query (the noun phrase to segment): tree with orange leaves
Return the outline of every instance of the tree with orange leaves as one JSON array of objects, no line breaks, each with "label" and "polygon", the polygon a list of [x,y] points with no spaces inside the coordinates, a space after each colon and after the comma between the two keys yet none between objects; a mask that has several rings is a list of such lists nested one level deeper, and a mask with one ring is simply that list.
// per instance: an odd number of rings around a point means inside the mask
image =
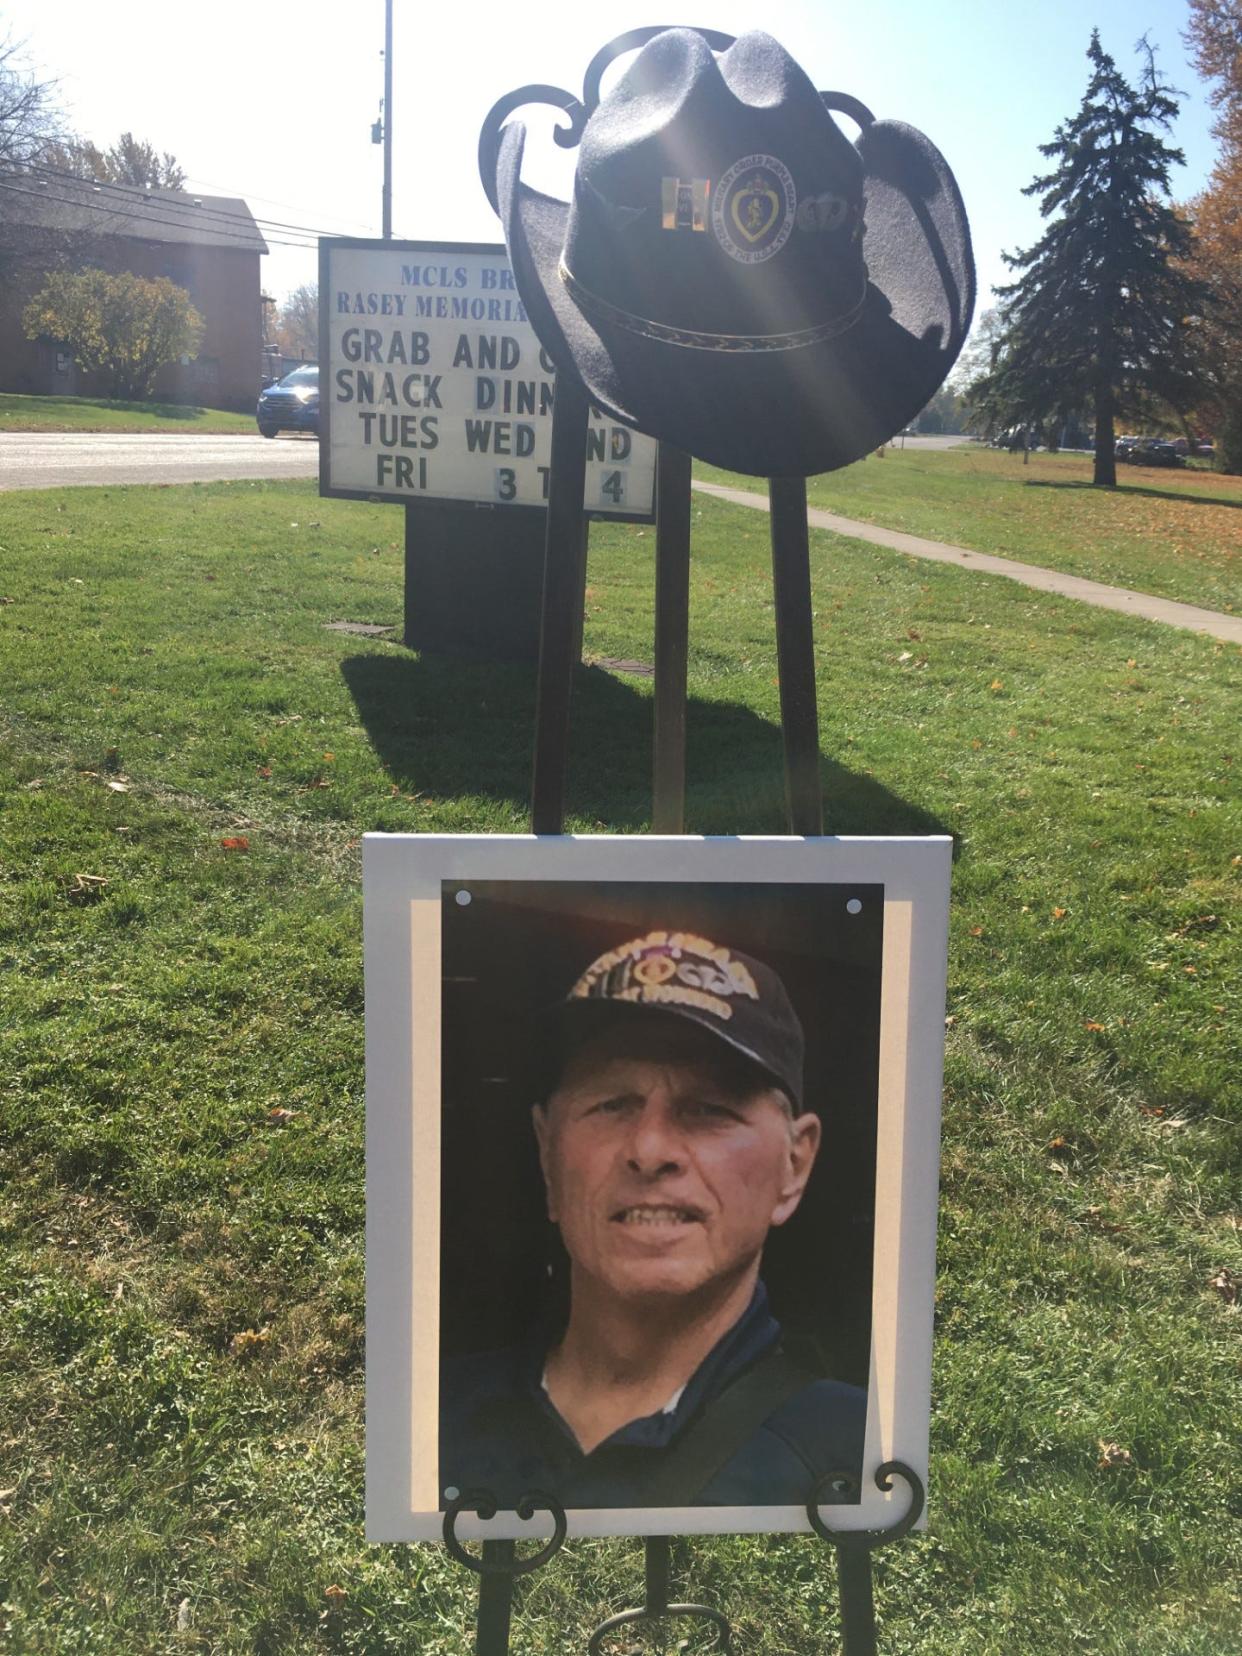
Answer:
[{"label": "tree with orange leaves", "polygon": [[1196,71],[1213,86],[1208,98],[1218,113],[1213,129],[1221,148],[1206,191],[1190,204],[1196,238],[1190,261],[1191,271],[1213,295],[1201,321],[1203,402],[1198,413],[1216,429],[1218,468],[1242,474],[1242,0],[1189,0],[1190,22],[1184,37]]}]

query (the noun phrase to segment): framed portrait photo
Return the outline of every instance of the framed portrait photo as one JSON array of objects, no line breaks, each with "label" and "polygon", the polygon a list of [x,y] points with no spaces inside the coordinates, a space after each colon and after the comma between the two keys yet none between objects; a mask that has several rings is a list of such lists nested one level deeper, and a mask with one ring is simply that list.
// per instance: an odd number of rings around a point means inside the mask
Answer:
[{"label": "framed portrait photo", "polygon": [[896,1460],[926,1479],[951,840],[370,835],[364,839],[367,1144],[367,1535],[374,1541],[439,1540],[449,1510],[459,1537],[520,1538],[550,1534],[554,1507],[564,1508],[570,1535],[806,1531],[809,1502],[834,1530],[889,1527],[911,1495],[876,1472]]}]

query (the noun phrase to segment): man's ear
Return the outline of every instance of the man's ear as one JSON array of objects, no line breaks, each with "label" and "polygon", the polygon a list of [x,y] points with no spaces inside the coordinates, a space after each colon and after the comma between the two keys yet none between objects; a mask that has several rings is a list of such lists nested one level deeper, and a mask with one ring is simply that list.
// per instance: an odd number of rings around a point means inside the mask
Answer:
[{"label": "man's ear", "polygon": [[537,1143],[540,1165],[544,1180],[547,1212],[549,1220],[554,1223],[558,1222],[558,1216],[554,1208],[554,1198],[549,1172],[551,1129],[548,1108],[541,1101],[532,1107],[532,1123]]},{"label": "man's ear", "polygon": [[786,1174],[771,1221],[774,1226],[784,1224],[797,1209],[814,1165],[821,1141],[822,1127],[819,1117],[812,1111],[793,1119],[789,1128],[789,1144]]}]

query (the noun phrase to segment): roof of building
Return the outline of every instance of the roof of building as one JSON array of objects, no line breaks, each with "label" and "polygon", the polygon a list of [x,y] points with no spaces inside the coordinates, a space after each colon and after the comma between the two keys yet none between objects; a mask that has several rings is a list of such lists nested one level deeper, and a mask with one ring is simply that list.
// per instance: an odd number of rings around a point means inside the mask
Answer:
[{"label": "roof of building", "polygon": [[43,170],[0,176],[0,219],[45,229],[163,243],[180,243],[265,253],[269,250],[245,201],[241,198],[197,195],[182,191],[145,189],[141,187],[76,179],[58,171]]}]

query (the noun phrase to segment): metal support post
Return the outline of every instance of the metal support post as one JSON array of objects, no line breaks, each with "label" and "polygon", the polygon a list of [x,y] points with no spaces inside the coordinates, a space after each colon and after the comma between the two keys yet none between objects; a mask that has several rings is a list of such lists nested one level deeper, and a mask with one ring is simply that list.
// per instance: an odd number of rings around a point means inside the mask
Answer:
[{"label": "metal support post", "polygon": [[770,511],[778,666],[789,829],[795,835],[816,836],[823,834],[822,800],[819,773],[819,750],[806,493],[805,479],[769,479]]},{"label": "metal support post", "polygon": [[510,1568],[515,1558],[516,1544],[512,1541],[497,1540],[483,1543],[482,1552],[483,1571],[480,1576],[475,1649],[476,1656],[508,1656],[512,1607],[515,1577]]},{"label": "metal support post", "polygon": [[656,569],[653,776],[653,832],[677,835],[684,832],[687,673],[691,507],[691,456],[661,442],[658,452],[656,511]]},{"label": "metal support post", "polygon": [[584,388],[568,371],[557,375],[553,418],[535,732],[534,770],[532,788],[532,828],[536,834],[559,833],[563,827],[571,694],[576,630],[575,610],[581,607],[581,574],[584,546],[582,523],[589,405]]},{"label": "metal support post", "polygon": [[872,1583],[871,1555],[868,1549],[846,1545],[836,1546],[838,1580],[843,1639],[843,1656],[876,1656],[877,1650]]}]

